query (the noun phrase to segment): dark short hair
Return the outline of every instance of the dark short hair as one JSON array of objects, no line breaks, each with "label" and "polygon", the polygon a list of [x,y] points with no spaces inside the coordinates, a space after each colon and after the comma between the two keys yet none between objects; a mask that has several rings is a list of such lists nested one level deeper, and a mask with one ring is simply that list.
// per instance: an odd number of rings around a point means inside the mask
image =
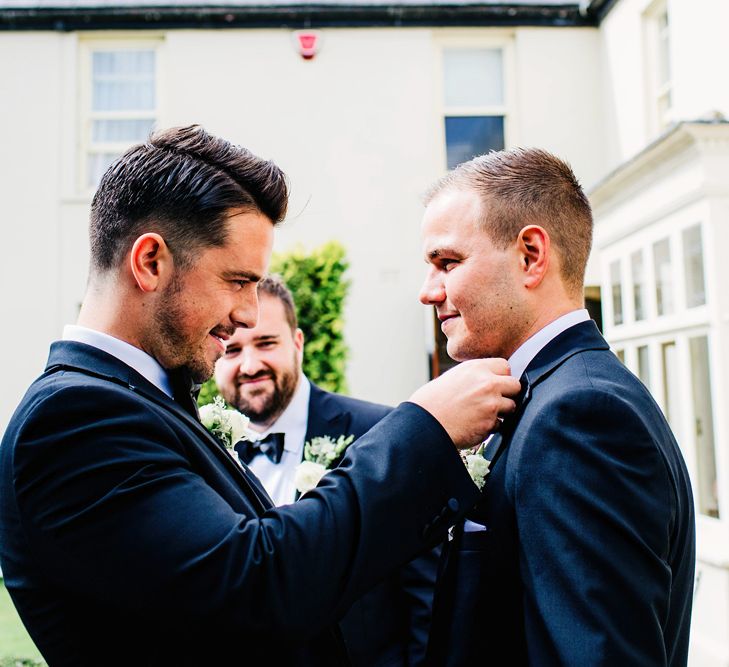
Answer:
[{"label": "dark short hair", "polygon": [[270,274],[265,277],[259,282],[258,287],[259,296],[263,294],[279,299],[282,303],[287,321],[292,331],[295,331],[298,325],[295,303],[291,292],[284,282],[282,277],[276,274]]},{"label": "dark short hair", "polygon": [[537,149],[515,148],[482,155],[460,165],[436,182],[426,194],[426,205],[442,191],[450,189],[464,189],[474,191],[480,196],[484,210],[483,228],[495,246],[504,249],[514,242],[523,227],[533,224],[543,227],[548,233],[559,255],[563,281],[572,291],[582,290],[586,266],[592,242],[593,222],[590,204],[570,165],[545,150]]},{"label": "dark short hair", "polygon": [[154,132],[146,143],[133,146],[111,165],[102,178],[92,202],[90,221],[90,244],[92,269],[104,271],[118,266],[137,238],[145,232],[156,232],[164,238],[176,261],[182,268],[188,267],[199,248],[225,245],[227,233],[226,216],[231,209],[246,209],[262,213],[275,225],[285,216],[288,198],[288,187],[284,173],[272,162],[259,158],[246,149],[210,134],[197,124]]}]

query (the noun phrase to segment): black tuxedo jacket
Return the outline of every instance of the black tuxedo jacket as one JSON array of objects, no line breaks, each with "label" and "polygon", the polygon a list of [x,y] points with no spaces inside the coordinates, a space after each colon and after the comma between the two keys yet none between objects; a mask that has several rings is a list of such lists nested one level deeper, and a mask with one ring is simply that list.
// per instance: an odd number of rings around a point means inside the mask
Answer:
[{"label": "black tuxedo jacket", "polygon": [[[397,667],[422,664],[427,644],[439,550],[433,550],[401,567],[355,602],[339,624],[352,662],[357,667]],[[341,435],[360,437],[391,411],[389,407],[324,391],[311,383],[306,441],[315,437],[327,435],[335,439]]]},{"label": "black tuxedo jacket", "polygon": [[504,424],[500,453],[486,479],[482,501],[472,517],[487,527],[485,531],[460,533],[446,547],[447,559],[437,585],[428,660],[431,665],[466,665],[633,666],[686,665],[687,658],[695,553],[693,505],[689,480],[679,448],[662,414],[645,387],[614,357],[592,321],[567,329],[544,348],[526,369],[526,395],[515,419]]},{"label": "black tuxedo jacket", "polygon": [[0,447],[0,561],[8,590],[30,634],[51,667],[58,665],[334,665],[345,660],[334,629],[336,619],[373,584],[442,538],[449,522],[474,504],[478,495],[446,433],[430,415],[411,403],[402,404],[351,448],[341,465],[297,504],[274,509],[254,476],[234,462],[222,445],[172,400],[119,360],[93,347],[71,341],[53,344],[47,370],[30,388],[10,422]]}]

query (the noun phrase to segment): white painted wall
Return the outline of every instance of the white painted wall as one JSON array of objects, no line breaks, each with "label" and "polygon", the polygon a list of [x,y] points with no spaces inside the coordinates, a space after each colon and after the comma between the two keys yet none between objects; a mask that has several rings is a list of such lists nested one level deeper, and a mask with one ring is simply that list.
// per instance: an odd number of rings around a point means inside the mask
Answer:
[{"label": "white painted wall", "polygon": [[4,378],[0,392],[0,433],[31,380],[44,368],[49,342],[56,336],[59,315],[61,263],[59,248],[63,232],[60,219],[59,196],[59,172],[62,167],[60,147],[63,132],[58,109],[62,94],[60,59],[62,36],[52,33],[4,33],[0,38],[0,235],[4,257],[0,263],[0,283],[2,291],[2,329],[0,348],[0,363]]}]

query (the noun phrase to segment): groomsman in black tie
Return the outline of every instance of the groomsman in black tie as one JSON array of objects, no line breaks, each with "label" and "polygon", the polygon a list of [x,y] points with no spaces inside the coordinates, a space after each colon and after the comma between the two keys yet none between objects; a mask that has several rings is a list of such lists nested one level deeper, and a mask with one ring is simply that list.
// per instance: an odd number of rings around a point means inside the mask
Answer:
[{"label": "groomsman in black tie", "polygon": [[275,225],[285,217],[288,197],[287,179],[276,165],[193,126],[157,132],[145,143],[132,147],[106,171],[92,202],[90,221],[90,276],[78,322],[52,344],[45,372],[32,384],[9,423],[0,446],[0,561],[7,589],[27,629],[49,665],[54,667],[109,666],[265,665],[332,666],[348,663],[336,622],[357,599],[394,570],[443,539],[448,527],[474,504],[478,495],[457,450],[474,443],[495,427],[497,417],[513,410],[518,386],[503,359],[471,361],[419,389],[348,449],[343,462],[297,503],[276,508],[255,475],[201,424],[190,394],[191,385],[208,379],[236,328],[254,328],[258,315],[257,286],[267,270]]},{"label": "groomsman in black tie", "polygon": [[481,466],[491,461],[477,509],[455,526],[447,543],[436,589],[428,654],[428,667],[466,667],[470,665],[564,667],[683,666],[687,660],[694,571],[694,510],[688,474],[679,448],[662,413],[645,387],[617,359],[584,308],[584,275],[592,238],[592,216],[588,200],[568,164],[543,150],[516,149],[483,155],[463,164],[437,182],[427,196],[423,227],[424,256],[429,265],[420,300],[436,309],[451,357],[460,361],[497,355],[508,359],[512,375],[523,382],[517,409],[485,445]]},{"label": "groomsman in black tie", "polygon": [[[237,330],[226,342],[226,351],[216,365],[215,380],[226,401],[251,419],[251,427],[262,435],[257,442],[241,442],[236,448],[240,457],[256,475],[277,505],[294,502],[299,495],[294,482],[295,471],[304,458],[304,444],[317,437],[328,436],[335,440],[341,436],[358,438],[390,412],[389,407],[325,391],[309,381],[302,371],[304,348],[303,332],[298,327],[295,304],[291,292],[278,276],[268,276],[259,283],[259,318],[255,327]],[[353,664],[363,667],[418,665],[424,659],[437,563],[436,555],[430,553],[399,569],[356,602],[339,623]]]}]

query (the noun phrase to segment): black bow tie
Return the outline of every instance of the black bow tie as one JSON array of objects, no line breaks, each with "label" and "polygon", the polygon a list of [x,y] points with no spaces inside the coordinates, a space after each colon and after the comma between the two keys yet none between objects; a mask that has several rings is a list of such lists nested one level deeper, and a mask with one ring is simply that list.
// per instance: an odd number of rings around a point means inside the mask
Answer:
[{"label": "black bow tie", "polygon": [[249,464],[257,455],[262,454],[266,455],[273,463],[278,464],[281,460],[284,448],[285,433],[270,433],[265,438],[255,441],[242,441],[235,445],[235,449],[241,459],[245,464]]}]

